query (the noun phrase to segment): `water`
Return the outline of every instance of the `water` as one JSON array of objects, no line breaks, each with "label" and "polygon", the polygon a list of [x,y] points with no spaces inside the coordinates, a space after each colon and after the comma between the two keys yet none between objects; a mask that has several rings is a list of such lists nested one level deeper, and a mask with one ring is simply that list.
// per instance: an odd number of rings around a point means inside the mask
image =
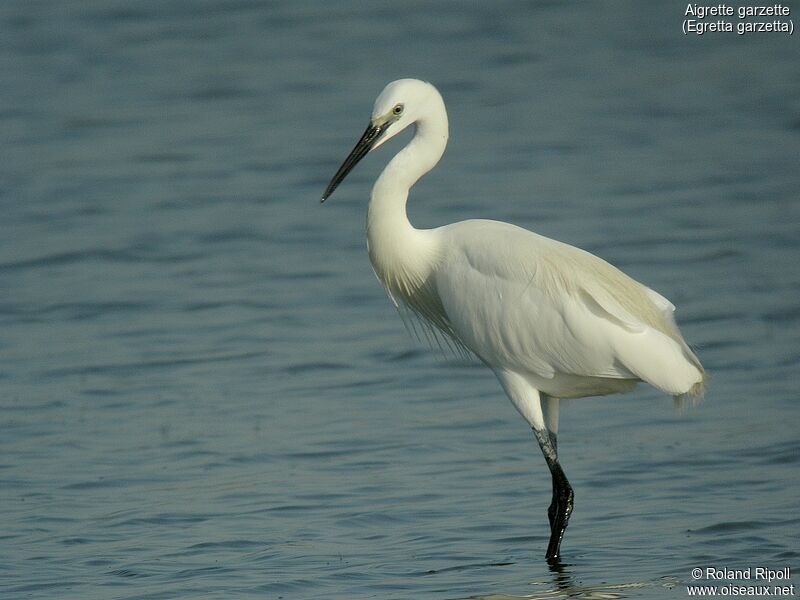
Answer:
[{"label": "water", "polygon": [[[3,598],[683,598],[692,567],[798,567],[800,467],[797,390],[800,356],[800,174],[800,76],[797,38],[778,34],[682,36],[683,7],[673,3],[393,3],[14,1],[1,4],[0,219],[0,592]],[[392,149],[365,160],[324,207],[317,204],[323,188],[365,125],[374,97],[386,82],[403,75],[428,79],[442,89],[451,115],[451,143],[443,162],[412,194],[411,219],[421,227],[472,217],[504,219],[594,251],[666,295],[679,307],[679,322],[712,376],[706,400],[684,415],[650,388],[628,396],[570,402],[562,411],[561,460],[577,492],[560,571],[544,564],[550,479],[533,438],[485,367],[431,352],[407,334],[370,271],[363,230],[367,191]]]}]

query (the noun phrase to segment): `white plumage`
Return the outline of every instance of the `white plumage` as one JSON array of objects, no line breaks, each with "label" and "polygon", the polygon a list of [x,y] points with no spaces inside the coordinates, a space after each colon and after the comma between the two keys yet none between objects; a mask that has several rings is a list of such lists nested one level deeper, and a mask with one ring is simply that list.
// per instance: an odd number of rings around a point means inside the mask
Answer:
[{"label": "white plumage", "polygon": [[376,274],[397,306],[405,305],[425,322],[480,358],[494,371],[515,406],[532,427],[553,475],[553,502],[550,508],[551,536],[547,557],[557,559],[561,540],[572,506],[572,491],[557,461],[558,400],[629,391],[641,380],[678,399],[703,392],[705,376],[699,360],[684,341],[673,319],[674,306],[666,299],[590,253],[506,223],[486,220],[470,220],[427,230],[414,229],[405,214],[409,188],[438,162],[447,144],[448,128],[445,106],[436,88],[420,80],[404,79],[389,84],[377,99],[369,126],[322,196],[324,201],[362,157],[410,125],[416,125],[416,135],[389,163],[374,185],[367,218],[368,250]]}]

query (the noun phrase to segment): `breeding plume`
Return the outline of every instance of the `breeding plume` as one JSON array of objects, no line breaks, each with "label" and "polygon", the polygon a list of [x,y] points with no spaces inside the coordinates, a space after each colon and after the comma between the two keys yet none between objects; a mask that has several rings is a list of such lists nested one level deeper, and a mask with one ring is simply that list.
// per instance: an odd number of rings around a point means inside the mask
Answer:
[{"label": "breeding plume", "polygon": [[560,546],[573,506],[574,493],[558,460],[557,439],[560,400],[630,391],[641,381],[677,398],[702,394],[705,375],[699,360],[684,341],[673,318],[674,307],[667,299],[590,253],[506,223],[488,220],[469,220],[431,229],[415,229],[407,218],[406,203],[410,188],[441,159],[448,139],[448,119],[439,91],[427,82],[403,78],[387,85],[375,102],[368,127],[325,190],[321,201],[326,200],[351,170],[367,154],[408,127],[415,126],[415,136],[391,160],[373,186],[367,219],[368,251],[374,270],[393,302],[483,361],[495,374],[514,406],[530,425],[552,475],[552,500],[548,512],[551,531],[546,556],[550,561],[559,558]]}]

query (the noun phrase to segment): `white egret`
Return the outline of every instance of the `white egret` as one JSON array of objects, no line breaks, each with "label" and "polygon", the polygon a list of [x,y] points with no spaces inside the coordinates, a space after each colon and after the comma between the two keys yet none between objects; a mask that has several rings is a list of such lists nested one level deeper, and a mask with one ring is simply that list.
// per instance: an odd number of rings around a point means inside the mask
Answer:
[{"label": "white egret", "polygon": [[557,438],[560,400],[630,391],[642,380],[678,399],[702,394],[705,377],[702,365],[682,337],[673,318],[674,307],[667,299],[590,253],[506,223],[487,220],[469,220],[426,230],[413,228],[406,215],[406,202],[410,188],[441,159],[448,139],[448,122],[444,102],[432,84],[413,79],[402,79],[388,84],[375,101],[369,126],[333,178],[321,198],[326,200],[350,171],[368,153],[413,124],[416,129],[414,137],[388,164],[373,186],[367,219],[368,253],[375,272],[393,302],[474,355],[492,369],[514,406],[531,426],[552,475],[552,500],[548,512],[551,530],[546,556],[550,561],[559,558],[561,541],[573,508],[574,493],[558,461]]}]

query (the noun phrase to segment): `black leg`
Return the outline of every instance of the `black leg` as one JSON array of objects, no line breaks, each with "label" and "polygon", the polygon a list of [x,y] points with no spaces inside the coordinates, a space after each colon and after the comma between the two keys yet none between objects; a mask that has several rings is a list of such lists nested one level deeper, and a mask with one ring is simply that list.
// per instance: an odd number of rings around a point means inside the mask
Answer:
[{"label": "black leg", "polygon": [[[548,510],[548,517],[551,529],[552,531],[557,510],[558,499],[557,489],[554,478],[553,483],[553,489],[552,500]],[[557,457],[557,435],[549,431],[548,432],[548,438]]]},{"label": "black leg", "polygon": [[560,557],[560,545],[574,506],[574,493],[558,461],[546,460],[551,471],[553,486],[553,499],[548,511],[551,527],[551,534],[546,555],[547,560],[553,560]]},{"label": "black leg", "polygon": [[548,510],[548,515],[551,531],[546,557],[550,561],[556,560],[560,555],[560,545],[574,506],[574,493],[558,461],[556,449],[556,435],[548,431],[538,431],[534,429],[534,433],[541,448],[551,474],[553,490],[552,500]]},{"label": "black leg", "polygon": [[553,484],[553,490],[551,503],[548,508],[548,518],[551,530],[552,531],[557,512],[558,500],[557,492],[555,484]]}]

